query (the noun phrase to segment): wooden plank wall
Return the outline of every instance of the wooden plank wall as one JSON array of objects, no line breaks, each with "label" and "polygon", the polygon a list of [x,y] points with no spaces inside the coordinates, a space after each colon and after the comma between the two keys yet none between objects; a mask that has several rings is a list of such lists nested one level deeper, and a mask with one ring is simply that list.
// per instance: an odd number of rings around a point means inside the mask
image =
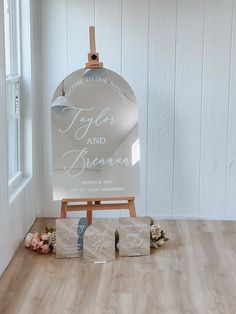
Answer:
[{"label": "wooden plank wall", "polygon": [[151,215],[157,217],[201,217],[217,219],[236,219],[236,58],[236,0],[61,0],[42,0],[41,14],[42,30],[43,112],[45,127],[43,137],[43,158],[44,216],[56,216],[58,212],[52,201],[51,165],[50,160],[50,101],[55,88],[60,80],[69,73],[84,66],[88,50],[88,25],[95,25],[97,34],[97,47],[105,66],[124,76],[134,90],[138,99],[140,118],[141,168],[142,193],[138,200],[138,213]]}]

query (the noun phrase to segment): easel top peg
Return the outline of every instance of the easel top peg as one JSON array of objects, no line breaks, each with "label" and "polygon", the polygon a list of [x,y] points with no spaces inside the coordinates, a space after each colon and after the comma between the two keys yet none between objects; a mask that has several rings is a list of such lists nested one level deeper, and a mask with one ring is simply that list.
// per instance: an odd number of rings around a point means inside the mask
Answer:
[{"label": "easel top peg", "polygon": [[89,29],[90,47],[90,51],[88,54],[88,62],[87,62],[85,67],[88,69],[99,69],[103,68],[103,63],[99,62],[99,53],[96,52],[96,48],[95,33],[95,28],[94,26],[90,26]]}]

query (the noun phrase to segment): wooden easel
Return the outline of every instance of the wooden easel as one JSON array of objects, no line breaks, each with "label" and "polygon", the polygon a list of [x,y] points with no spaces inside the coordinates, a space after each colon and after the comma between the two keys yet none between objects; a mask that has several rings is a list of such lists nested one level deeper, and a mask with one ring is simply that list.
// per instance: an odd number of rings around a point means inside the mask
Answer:
[{"label": "wooden easel", "polygon": [[[87,211],[87,213],[88,225],[92,224],[92,216],[93,210],[113,210],[128,209],[130,214],[130,217],[136,217],[135,201],[135,197],[112,197],[110,198],[80,198],[66,199],[62,199],[61,206],[61,218],[66,218],[67,216],[67,212],[72,211]],[[125,201],[125,203],[120,203],[120,201]],[[74,203],[81,203],[79,204],[73,204]],[[68,203],[72,203],[72,204],[68,204]]]},{"label": "wooden easel", "polygon": [[[66,199],[62,199],[61,206],[61,218],[67,218],[67,212],[72,211],[87,211],[88,225],[92,224],[92,216],[93,210],[113,210],[128,209],[131,217],[136,217],[135,201],[135,197],[112,197],[108,198],[80,198]],[[95,33],[95,29],[94,25],[89,27],[90,47],[90,51],[88,54],[88,61],[86,64],[86,69],[99,69],[103,68],[103,63],[99,62],[99,53],[96,52]],[[124,203],[120,203],[121,200]],[[78,204],[72,204],[76,202]]]}]

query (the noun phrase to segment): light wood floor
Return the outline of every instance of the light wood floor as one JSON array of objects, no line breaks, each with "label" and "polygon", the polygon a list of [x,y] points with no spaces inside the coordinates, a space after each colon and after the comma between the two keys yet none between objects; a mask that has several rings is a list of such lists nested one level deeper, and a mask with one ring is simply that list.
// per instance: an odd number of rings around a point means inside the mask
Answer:
[{"label": "light wood floor", "polygon": [[[202,221],[176,221],[172,220],[162,222],[170,239],[163,248],[153,251],[151,256],[145,257],[119,258],[114,263],[100,264],[83,264],[80,259],[57,260],[54,255],[43,256],[26,249],[22,245],[18,250],[9,266],[0,279],[0,314],[10,314],[55,314],[64,314],[69,313],[88,314],[92,313],[99,314],[113,313],[122,314],[160,314],[164,313],[175,314],[199,313],[204,314],[236,314],[236,222]],[[38,220],[34,229],[44,225],[44,220]],[[48,226],[53,225],[55,221],[51,219],[46,222]]]}]

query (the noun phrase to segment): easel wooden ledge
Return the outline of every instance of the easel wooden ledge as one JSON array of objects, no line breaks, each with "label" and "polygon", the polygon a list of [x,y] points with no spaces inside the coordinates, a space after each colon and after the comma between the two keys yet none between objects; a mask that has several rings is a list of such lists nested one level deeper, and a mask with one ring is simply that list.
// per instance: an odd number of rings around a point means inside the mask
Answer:
[{"label": "easel wooden ledge", "polygon": [[[61,218],[66,218],[67,216],[67,212],[70,211],[87,211],[87,213],[88,225],[92,224],[92,216],[93,210],[115,210],[128,209],[130,214],[130,217],[136,217],[135,201],[135,197],[111,197],[109,198],[80,198],[66,199],[62,199],[61,206]],[[69,203],[85,203],[83,204],[67,204]],[[125,201],[125,203],[120,203],[120,201]],[[105,204],[101,202],[106,202]],[[108,203],[108,202],[112,202],[113,203]]]}]

